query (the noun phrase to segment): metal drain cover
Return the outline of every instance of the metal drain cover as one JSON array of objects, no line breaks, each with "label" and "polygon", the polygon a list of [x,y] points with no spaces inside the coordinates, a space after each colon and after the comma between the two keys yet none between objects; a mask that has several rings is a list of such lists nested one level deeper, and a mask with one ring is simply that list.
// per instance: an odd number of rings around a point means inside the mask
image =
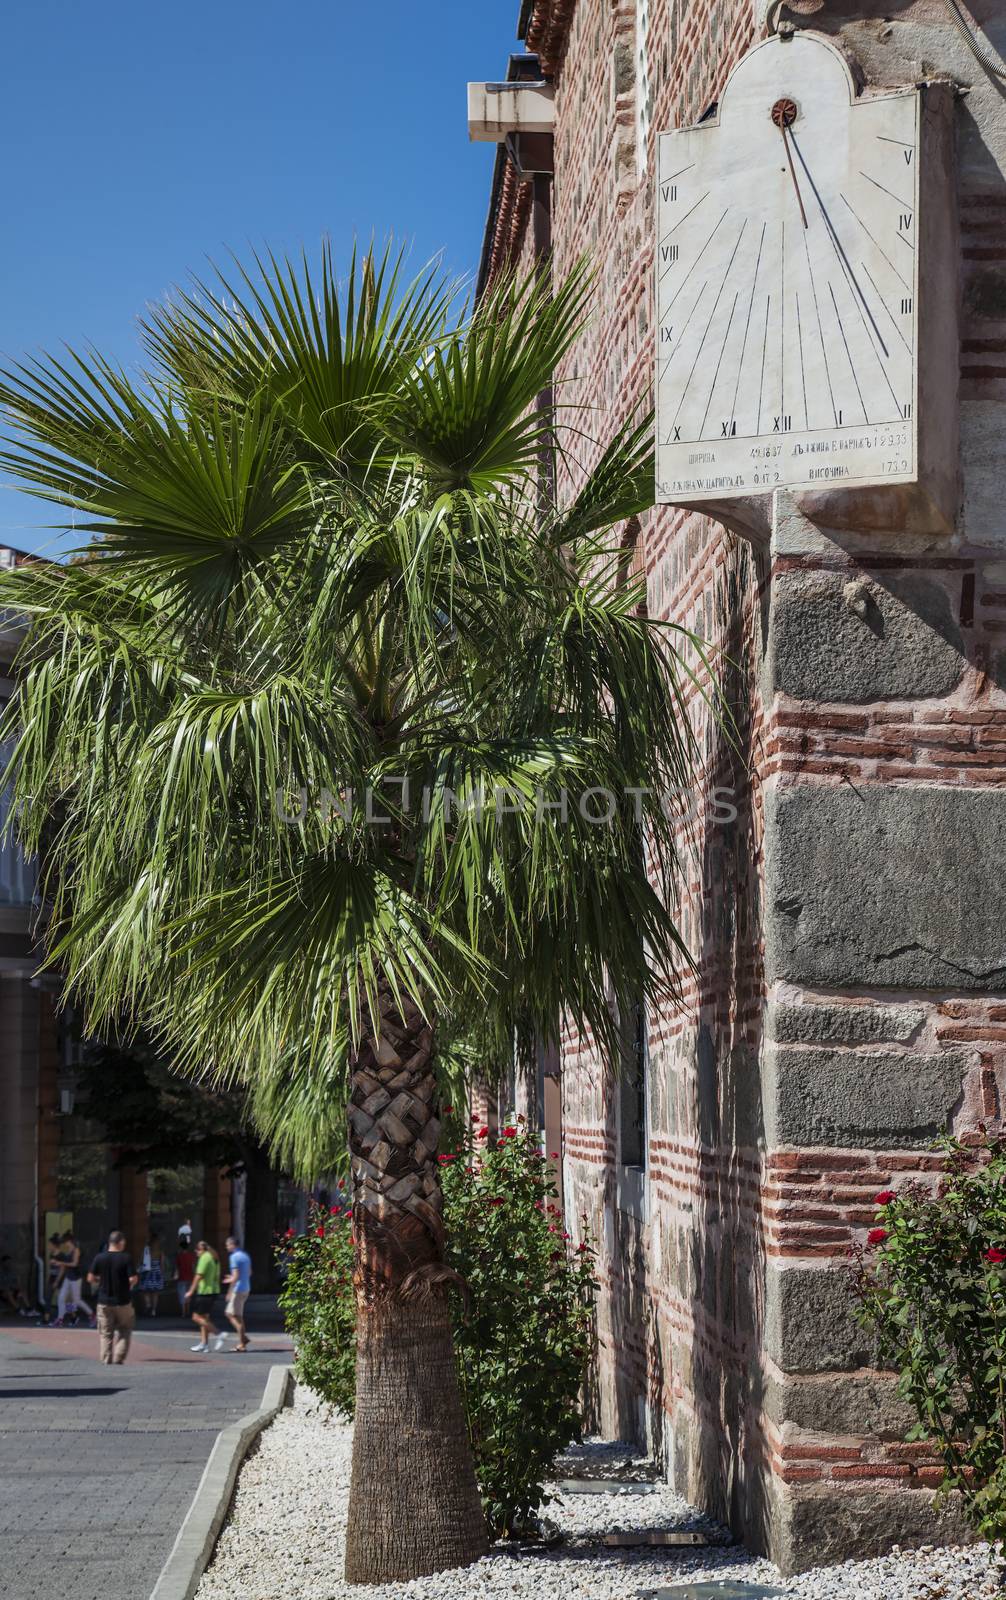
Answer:
[{"label": "metal drain cover", "polygon": [[570,1478],[559,1481],[558,1488],[562,1493],[575,1494],[643,1495],[656,1493],[661,1485],[651,1480],[633,1480]]},{"label": "metal drain cover", "polygon": [[638,1591],[638,1600],[777,1600],[786,1600],[782,1591],[757,1584],[728,1580],[718,1581],[709,1581]]},{"label": "metal drain cover", "polygon": [[680,1548],[709,1547],[711,1542],[704,1534],[689,1530],[642,1530],[636,1531],[611,1533],[604,1536],[603,1543],[608,1547],[620,1548],[653,1547]]}]

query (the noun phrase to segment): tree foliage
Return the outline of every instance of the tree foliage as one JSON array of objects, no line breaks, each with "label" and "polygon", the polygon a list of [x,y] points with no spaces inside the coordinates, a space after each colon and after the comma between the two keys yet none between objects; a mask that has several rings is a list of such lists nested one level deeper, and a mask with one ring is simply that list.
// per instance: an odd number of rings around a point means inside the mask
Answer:
[{"label": "tree foliage", "polygon": [[[408,283],[388,252],[353,259],[341,284],[327,248],[317,268],[268,259],[177,295],[143,324],[148,368],[135,379],[93,352],[28,360],[0,375],[10,440],[0,462],[29,492],[56,504],[91,545],[69,565],[31,564],[0,576],[0,602],[33,620],[1,735],[15,741],[9,771],[23,843],[33,851],[47,828],[48,947],[92,1033],[128,1017],[184,1070],[215,1086],[246,1086],[252,1113],[281,1163],[307,1176],[333,1165],[348,1049],[384,978],[439,1018],[482,1016],[501,1041],[518,1025],[552,1039],[563,1014],[617,1050],[616,1001],[674,994],[685,951],[668,908],[678,823],[663,791],[687,785],[696,753],[687,706],[708,680],[700,644],[680,628],[644,616],[641,586],[619,580],[617,525],[652,500],[652,429],[646,419],[593,446],[578,413],[548,412],[534,404],[584,323],[592,286],[581,268],[551,291],[544,277],[505,281],[471,309],[435,269]],[[558,452],[561,508],[543,506],[536,477],[543,450]],[[578,803],[587,790],[616,797],[610,822],[601,806]]]}]

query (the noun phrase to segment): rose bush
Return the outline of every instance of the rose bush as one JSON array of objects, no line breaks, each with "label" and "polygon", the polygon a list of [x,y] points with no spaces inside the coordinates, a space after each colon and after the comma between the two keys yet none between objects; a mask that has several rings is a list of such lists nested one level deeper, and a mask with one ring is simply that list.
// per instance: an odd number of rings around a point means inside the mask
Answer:
[{"label": "rose bush", "polygon": [[[454,1331],[461,1386],[480,1487],[490,1524],[498,1537],[528,1531],[545,1496],[543,1486],[558,1454],[581,1429],[580,1393],[593,1340],[594,1253],[586,1238],[574,1249],[563,1225],[550,1168],[524,1124],[507,1127],[492,1141],[487,1126],[474,1126],[454,1149],[439,1156],[445,1201],[448,1263],[459,1273],[467,1290],[453,1300]],[[351,1275],[351,1213],[340,1207],[325,1213],[315,1206],[306,1232],[280,1241],[279,1252],[289,1269],[280,1302],[295,1343],[297,1376],[350,1416],[353,1410],[355,1321]]]},{"label": "rose bush", "polygon": [[1006,1139],[983,1132],[979,1144],[944,1141],[946,1169],[935,1192],[915,1181],[896,1194],[887,1189],[876,1196],[879,1220],[858,1256],[855,1283],[862,1321],[878,1335],[881,1358],[898,1370],[900,1392],[910,1401],[919,1419],[908,1438],[932,1442],[944,1466],[943,1491],[958,1490],[969,1522],[980,1535],[999,1545],[1006,1539]]}]

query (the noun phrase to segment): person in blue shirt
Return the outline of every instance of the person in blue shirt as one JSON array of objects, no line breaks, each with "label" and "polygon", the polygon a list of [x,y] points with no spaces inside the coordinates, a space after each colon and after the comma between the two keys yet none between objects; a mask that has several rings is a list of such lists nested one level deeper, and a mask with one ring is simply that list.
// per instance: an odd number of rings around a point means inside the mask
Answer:
[{"label": "person in blue shirt", "polygon": [[235,1237],[229,1236],[225,1242],[229,1255],[229,1274],[224,1278],[229,1290],[224,1313],[237,1334],[238,1342],[232,1349],[232,1353],[242,1353],[248,1349],[250,1342],[246,1333],[244,1317],[244,1308],[251,1286],[251,1259]]}]

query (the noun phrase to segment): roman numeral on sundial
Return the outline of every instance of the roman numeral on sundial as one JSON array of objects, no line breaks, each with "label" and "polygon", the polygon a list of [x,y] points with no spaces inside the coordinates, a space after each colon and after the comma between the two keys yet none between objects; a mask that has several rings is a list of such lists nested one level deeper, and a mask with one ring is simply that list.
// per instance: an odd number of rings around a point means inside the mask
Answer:
[{"label": "roman numeral on sundial", "polygon": [[902,408],[904,419],[907,420],[911,419],[913,408],[911,402],[904,403]]},{"label": "roman numeral on sundial", "polygon": [[661,343],[668,343],[672,341],[673,325],[661,326],[660,333],[660,337]]},{"label": "roman numeral on sundial", "polygon": [[663,184],[661,187],[661,192],[664,203],[676,202],[678,190],[676,184]]},{"label": "roman numeral on sundial", "polygon": [[672,245],[665,245],[661,247],[661,258],[664,263],[671,264],[677,261],[679,253],[679,248],[677,244]]},{"label": "roman numeral on sundial", "polygon": [[790,431],[792,427],[792,418],[791,414],[785,414],[774,418],[773,432],[777,433],[782,432]]},{"label": "roman numeral on sundial", "polygon": [[901,300],[901,312],[906,315],[911,313],[913,309],[913,297],[903,297]]},{"label": "roman numeral on sundial", "polygon": [[913,218],[911,213],[900,213],[898,219],[898,228],[900,233],[907,233],[911,228]]},{"label": "roman numeral on sundial", "polygon": [[676,442],[680,441],[681,435],[681,430],[680,426],[675,426],[673,429],[673,441]]},{"label": "roman numeral on sundial", "polygon": [[732,420],[728,422],[726,421],[721,422],[721,437],[735,437],[737,432],[737,426],[736,421]]}]

